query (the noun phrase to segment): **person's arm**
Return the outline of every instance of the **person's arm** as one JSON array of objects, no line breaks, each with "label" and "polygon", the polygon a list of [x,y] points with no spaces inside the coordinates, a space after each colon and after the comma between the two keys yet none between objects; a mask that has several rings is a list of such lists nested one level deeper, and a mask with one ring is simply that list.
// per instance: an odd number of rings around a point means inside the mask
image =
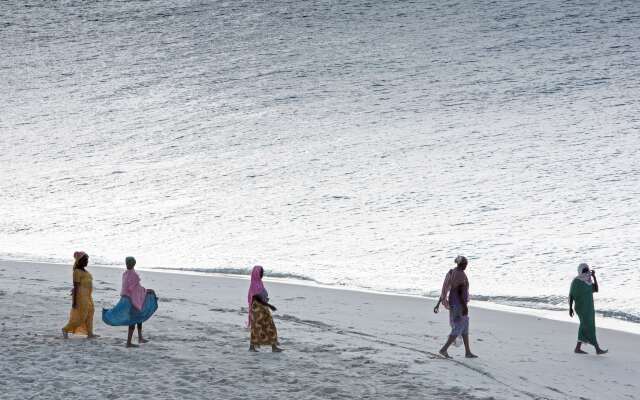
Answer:
[{"label": "person's arm", "polygon": [[441,303],[441,301],[443,300],[439,299],[436,305],[433,310],[433,312],[437,314],[439,311],[439,307]]},{"label": "person's arm", "polygon": [[594,282],[593,281],[592,289],[594,293],[597,293],[599,290],[599,288],[595,272],[595,270],[591,270],[591,274]]},{"label": "person's arm", "polygon": [[573,308],[574,299],[572,295],[569,295],[569,313],[570,317],[573,317],[574,313]]},{"label": "person's arm", "polygon": [[74,280],[73,284],[72,303],[72,308],[76,308],[77,306],[77,294],[79,287],[79,282],[75,282]]},{"label": "person's arm", "polygon": [[259,303],[268,307],[273,311],[276,311],[277,309],[276,307],[263,300],[261,296],[257,295],[254,295],[253,297],[253,301],[257,301]]},{"label": "person's arm", "polygon": [[465,299],[464,294],[464,284],[460,284],[456,289],[460,300],[462,304],[462,312],[463,316],[467,316],[468,312],[467,299]]}]

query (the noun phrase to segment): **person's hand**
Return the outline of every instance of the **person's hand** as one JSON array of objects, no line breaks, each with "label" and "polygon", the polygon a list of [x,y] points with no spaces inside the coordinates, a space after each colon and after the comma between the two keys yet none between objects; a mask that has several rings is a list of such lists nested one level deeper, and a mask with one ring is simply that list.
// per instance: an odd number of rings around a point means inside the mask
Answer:
[{"label": "person's hand", "polygon": [[464,316],[468,316],[468,306],[465,304],[464,303],[462,310],[462,315]]},{"label": "person's hand", "polygon": [[75,309],[77,308],[77,304],[76,303],[72,303],[72,308]]},{"label": "person's hand", "polygon": [[436,315],[439,311],[439,304],[438,304],[434,307],[433,311]]},{"label": "person's hand", "polygon": [[595,277],[596,272],[594,272],[596,271],[592,269],[591,272],[591,276],[594,277]]},{"label": "person's hand", "polygon": [[277,308],[274,306],[271,305],[269,306],[272,311],[277,311]]},{"label": "person's hand", "polygon": [[572,308],[570,308],[569,313],[570,317],[573,318],[574,314],[574,312]]}]

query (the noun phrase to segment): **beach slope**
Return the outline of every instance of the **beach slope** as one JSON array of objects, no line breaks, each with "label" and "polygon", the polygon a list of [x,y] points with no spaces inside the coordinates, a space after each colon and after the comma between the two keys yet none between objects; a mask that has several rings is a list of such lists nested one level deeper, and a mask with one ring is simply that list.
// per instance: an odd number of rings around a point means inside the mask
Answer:
[{"label": "beach slope", "polygon": [[274,354],[264,347],[258,354],[248,353],[248,333],[245,328],[247,279],[140,271],[143,286],[157,290],[160,301],[158,312],[143,327],[149,342],[136,349],[125,349],[126,328],[108,327],[100,319],[101,307],[110,307],[118,301],[122,269],[89,267],[94,278],[95,330],[102,337],[92,340],[76,337],[64,341],[59,332],[67,319],[70,307],[71,266],[0,261],[0,384],[3,399],[244,399],[248,398],[287,399],[640,399],[638,374],[640,335],[600,328],[598,332],[602,346],[610,348],[610,355],[573,355],[578,325],[525,315],[475,308],[470,309],[472,346],[479,359],[465,360],[462,348],[451,348],[452,361],[436,355],[449,330],[447,313],[433,314],[433,300],[268,282],[272,303],[279,308],[274,315],[284,353]]}]

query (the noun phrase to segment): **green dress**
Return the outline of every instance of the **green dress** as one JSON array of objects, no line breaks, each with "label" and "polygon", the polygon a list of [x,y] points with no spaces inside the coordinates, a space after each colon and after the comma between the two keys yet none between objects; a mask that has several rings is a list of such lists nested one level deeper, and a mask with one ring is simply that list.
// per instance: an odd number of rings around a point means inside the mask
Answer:
[{"label": "green dress", "polygon": [[575,309],[580,321],[578,336],[578,341],[591,344],[597,346],[596,332],[595,327],[595,315],[593,295],[593,287],[579,279],[575,278],[571,285],[570,294],[573,298],[575,303]]}]

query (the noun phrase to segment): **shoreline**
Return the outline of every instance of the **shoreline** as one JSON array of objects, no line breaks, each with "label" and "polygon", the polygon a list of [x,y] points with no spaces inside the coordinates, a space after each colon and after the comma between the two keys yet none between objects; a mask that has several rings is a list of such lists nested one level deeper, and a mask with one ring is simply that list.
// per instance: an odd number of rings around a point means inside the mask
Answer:
[{"label": "shoreline", "polygon": [[[59,332],[69,316],[70,266],[63,264],[0,262],[0,306],[3,310],[3,321],[0,327],[0,352],[6,355],[0,363],[0,381],[8,383],[6,393],[9,399],[23,398],[49,391],[54,398],[79,399],[161,398],[165,399],[244,398],[247,391],[261,391],[267,398],[344,399],[423,398],[452,399],[565,399],[634,398],[640,389],[633,366],[639,364],[638,335],[599,327],[597,336],[610,353],[605,356],[573,354],[578,326],[561,321],[470,306],[472,350],[481,358],[465,360],[461,348],[450,348],[453,359],[444,359],[437,354],[450,330],[447,312],[434,313],[432,299],[265,281],[273,303],[278,309],[273,315],[285,353],[273,354],[267,348],[256,354],[248,353],[246,294],[248,283],[243,277],[199,276],[140,269],[143,286],[158,292],[159,310],[144,326],[145,337],[151,341],[134,350],[125,348],[126,327],[111,327],[101,323],[99,310],[117,303],[123,268],[88,266],[94,280],[95,328],[101,338],[89,340],[76,336],[64,341]],[[131,370],[136,370],[138,385],[127,385]]]},{"label": "shoreline", "polygon": [[[470,306],[493,311],[504,312],[570,323],[578,325],[577,318],[571,318],[567,316],[568,310],[563,311],[515,306],[483,300],[474,300],[472,294]],[[264,281],[290,285],[303,286],[324,289],[372,294],[377,295],[402,297],[437,301],[437,297],[407,293],[402,293],[363,288],[334,285],[320,283],[312,279],[305,279],[270,277],[266,276]],[[172,268],[136,268],[137,270],[158,273],[180,275],[220,277],[232,279],[249,280],[250,275],[194,271],[188,269]],[[609,329],[632,334],[640,335],[640,323],[633,322],[617,318],[603,316],[596,311],[597,323],[598,328]],[[69,265],[68,263],[43,261],[44,262],[29,260],[0,258],[0,262],[13,262],[31,264]],[[94,267],[105,268],[122,269],[121,265],[111,264],[93,264]]]}]

